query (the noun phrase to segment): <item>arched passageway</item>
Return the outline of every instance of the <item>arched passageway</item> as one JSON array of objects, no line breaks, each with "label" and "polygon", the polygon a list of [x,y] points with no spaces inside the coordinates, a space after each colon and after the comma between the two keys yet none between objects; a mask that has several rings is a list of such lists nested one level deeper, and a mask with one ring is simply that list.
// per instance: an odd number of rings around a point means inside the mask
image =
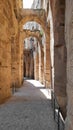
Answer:
[{"label": "arched passageway", "polygon": [[[47,27],[46,29],[45,26],[42,22],[41,24],[42,26],[40,27],[44,26],[43,27],[45,31],[44,34],[45,32],[46,40],[43,47],[44,55],[43,59],[44,57],[44,64],[43,62],[44,66],[44,71],[43,69],[44,73],[44,79],[43,77],[44,81],[41,81],[46,85],[44,86],[49,87],[50,85],[50,80],[51,82],[50,77],[50,46],[49,41],[50,43],[50,37],[48,35],[48,31],[50,34],[49,30],[47,31],[46,32]],[[20,22],[20,24],[21,30],[22,30],[22,28],[25,23],[26,25],[26,20],[28,22],[33,20],[34,21],[39,21],[40,21],[37,16],[36,14],[36,17],[32,14],[34,18],[34,20],[32,18],[28,15],[27,15],[25,16],[29,18],[24,19],[24,15],[23,18]],[[30,33],[30,31],[26,30],[28,31],[23,30],[25,31],[22,31],[21,32],[20,34],[21,40],[22,38],[22,34],[23,36],[24,38],[24,35],[27,37],[26,35],[29,35]],[[36,35],[35,30],[34,31],[34,35]],[[33,37],[33,30],[31,33]],[[39,39],[41,39],[41,36],[39,36]],[[22,42],[20,39],[20,44]],[[30,12],[27,13],[29,14],[31,11],[31,9]],[[30,10],[27,10],[28,12]],[[38,32],[37,33],[40,35]],[[39,23],[41,22],[37,22]],[[41,42],[41,40],[39,41]],[[41,45],[41,43],[39,44]],[[46,56],[46,60],[45,58]],[[37,20],[36,19],[37,17]],[[39,70],[40,72],[40,69]]]},{"label": "arched passageway", "polygon": [[[24,79],[22,78],[24,77],[23,72],[23,58],[26,52],[23,51],[23,43],[25,38],[31,36],[35,37],[38,39],[39,43],[36,44],[37,48],[35,52],[34,69],[34,75],[35,79],[39,80],[47,87],[49,86],[50,80],[51,82],[51,86],[53,94],[53,99],[56,97],[59,106],[64,119],[64,121],[66,117],[65,125],[65,129],[68,130],[73,130],[73,114],[72,116],[73,110],[73,101],[72,103],[73,97],[72,95],[73,89],[72,85],[73,81],[73,71],[72,67],[73,61],[73,51],[72,53],[73,45],[73,40],[72,42],[73,37],[72,33],[73,23],[72,25],[73,17],[73,0],[34,0],[31,9],[26,9],[26,10],[22,8],[22,0],[15,0],[9,1],[11,0],[4,1],[6,0],[1,0],[0,3],[0,103],[3,102],[12,95],[11,90],[14,90],[22,85]],[[29,31],[28,33],[27,29],[25,34],[23,26],[25,24],[30,21],[34,21],[40,24],[43,31],[45,35],[41,39],[40,35],[33,33],[35,32]],[[41,41],[44,41],[43,44],[41,44]],[[22,35],[23,32],[23,37]]]}]

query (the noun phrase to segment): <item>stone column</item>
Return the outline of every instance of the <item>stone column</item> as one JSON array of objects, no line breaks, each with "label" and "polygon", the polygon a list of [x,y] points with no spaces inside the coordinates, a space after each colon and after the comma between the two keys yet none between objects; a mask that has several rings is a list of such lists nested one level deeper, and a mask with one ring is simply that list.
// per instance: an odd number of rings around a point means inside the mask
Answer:
[{"label": "stone column", "polygon": [[23,54],[24,56],[23,51],[23,37],[22,33],[24,32],[20,31],[19,36],[19,81],[20,87],[23,81],[23,70],[24,72],[23,65],[23,56],[24,58]]},{"label": "stone column", "polygon": [[34,78],[34,61],[33,56],[33,52],[31,52],[30,55],[30,78]]},{"label": "stone column", "polygon": [[0,40],[0,103],[4,101],[6,99],[11,96],[11,88],[10,90],[11,84],[11,40],[7,39],[3,39],[5,38],[1,39]]},{"label": "stone column", "polygon": [[34,78],[35,80],[39,80],[39,56],[38,52],[36,52],[34,58]]},{"label": "stone column", "polygon": [[51,69],[50,64],[50,30],[48,31],[49,33],[47,35],[49,36],[46,36],[46,43],[44,45],[44,70],[45,78],[44,76],[45,80],[45,86],[49,88],[50,88],[51,82],[50,69]]},{"label": "stone column", "polygon": [[43,83],[43,79],[44,71],[44,52],[42,52],[42,49],[39,45],[39,80],[42,84]]},{"label": "stone column", "polygon": [[12,32],[11,31],[13,30],[11,30],[13,27],[13,23],[12,19],[13,21],[12,14],[12,10],[13,12],[12,7],[12,6],[10,2],[11,1],[0,1],[0,103],[4,102],[7,98],[11,96],[11,36]]},{"label": "stone column", "polygon": [[66,49],[64,33],[65,25],[64,27],[65,23],[65,0],[59,1],[60,0],[55,0],[52,4],[52,14],[53,18],[54,34],[54,91],[58,101],[58,103],[61,109],[62,113],[65,118],[66,115]]},{"label": "stone column", "polygon": [[17,38],[19,37],[13,36],[11,38],[11,75],[12,79],[11,77],[12,82],[11,80],[12,84],[12,87],[19,87],[19,81],[18,68],[18,56],[17,45],[18,47]]},{"label": "stone column", "polygon": [[26,62],[26,77],[29,77],[29,62],[28,64],[29,61],[28,60],[30,59],[26,58],[27,59]]},{"label": "stone column", "polygon": [[67,108],[66,106],[67,111],[67,115],[65,125],[65,130],[73,130],[73,0],[66,0],[66,8],[65,12],[66,10],[65,23],[65,38],[67,50]]}]

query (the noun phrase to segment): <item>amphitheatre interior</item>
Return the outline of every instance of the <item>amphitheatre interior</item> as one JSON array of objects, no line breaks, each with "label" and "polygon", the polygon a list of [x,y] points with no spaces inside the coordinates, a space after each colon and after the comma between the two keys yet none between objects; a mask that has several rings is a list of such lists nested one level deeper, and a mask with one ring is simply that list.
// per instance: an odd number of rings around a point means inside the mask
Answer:
[{"label": "amphitheatre interior", "polygon": [[[26,79],[31,81],[31,79],[38,81],[43,85],[44,85],[46,89],[51,91],[51,99],[52,105],[54,109],[54,117],[57,109],[59,115],[58,119],[63,118],[64,129],[67,130],[73,130],[73,0],[32,0],[32,4],[31,5],[31,0],[0,0],[0,105],[4,104],[9,100],[10,100],[13,95],[11,90],[17,90],[22,88],[22,86],[26,81]],[[63,130],[61,129],[59,124],[58,125],[58,130]],[[24,8],[26,1],[28,7]],[[62,118],[61,117],[60,115],[62,115]]]}]

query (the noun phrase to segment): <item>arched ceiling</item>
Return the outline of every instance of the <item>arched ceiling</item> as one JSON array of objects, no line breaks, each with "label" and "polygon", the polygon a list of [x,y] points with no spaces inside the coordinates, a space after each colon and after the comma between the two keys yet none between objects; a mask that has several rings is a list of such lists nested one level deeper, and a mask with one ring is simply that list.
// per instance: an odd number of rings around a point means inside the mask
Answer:
[{"label": "arched ceiling", "polygon": [[22,28],[24,24],[25,24],[30,21],[34,21],[41,25],[41,26],[44,31],[47,37],[48,33],[48,29],[46,15],[45,10],[41,9],[37,9],[39,10],[35,9],[36,10],[29,9],[21,9],[20,12],[19,27],[19,29],[22,30],[24,29]]},{"label": "arched ceiling", "polygon": [[42,50],[43,47],[41,41],[41,37],[39,31],[34,31],[28,30],[24,30],[22,33],[22,37],[23,41],[25,38],[34,37],[39,41],[39,44]]},{"label": "arched ceiling", "polygon": [[37,38],[40,43],[41,41],[41,36],[39,30],[35,31],[27,30],[23,30],[22,35],[23,38],[30,37],[30,36],[35,37]]}]

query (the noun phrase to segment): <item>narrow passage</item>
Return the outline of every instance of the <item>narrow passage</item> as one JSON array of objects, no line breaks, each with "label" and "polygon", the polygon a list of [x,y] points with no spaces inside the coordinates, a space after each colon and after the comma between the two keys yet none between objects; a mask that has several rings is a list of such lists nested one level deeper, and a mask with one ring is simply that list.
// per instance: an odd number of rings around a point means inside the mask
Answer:
[{"label": "narrow passage", "polygon": [[57,130],[57,127],[55,122],[53,118],[53,111],[51,106],[50,91],[47,91],[44,86],[37,81],[33,80],[25,80],[22,87],[12,96],[10,100],[9,100],[4,104],[0,105],[0,130]]}]

